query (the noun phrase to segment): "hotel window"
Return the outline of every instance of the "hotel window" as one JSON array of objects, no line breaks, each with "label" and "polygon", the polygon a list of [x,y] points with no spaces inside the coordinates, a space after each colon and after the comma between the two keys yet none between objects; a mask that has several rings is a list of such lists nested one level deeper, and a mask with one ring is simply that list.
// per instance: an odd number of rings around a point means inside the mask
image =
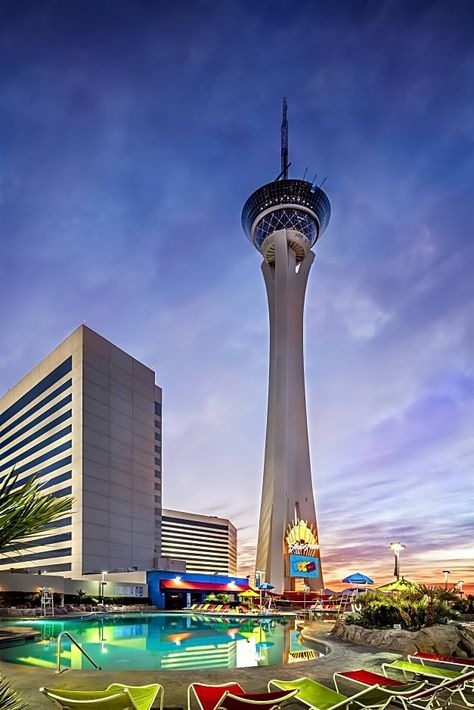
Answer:
[{"label": "hotel window", "polygon": [[162,407],[161,403],[157,402],[155,402],[155,415],[160,416],[162,415]]}]

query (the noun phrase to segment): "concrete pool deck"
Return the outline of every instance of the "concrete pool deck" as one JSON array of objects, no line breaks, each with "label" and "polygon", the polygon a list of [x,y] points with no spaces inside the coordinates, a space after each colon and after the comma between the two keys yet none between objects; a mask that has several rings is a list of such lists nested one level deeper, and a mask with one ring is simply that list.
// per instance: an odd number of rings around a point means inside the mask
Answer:
[{"label": "concrete pool deck", "polygon": [[187,707],[186,693],[188,685],[193,682],[222,683],[233,681],[239,682],[247,691],[264,691],[269,680],[274,678],[291,679],[307,676],[333,687],[332,678],[334,672],[359,668],[380,669],[382,663],[399,658],[400,654],[378,651],[372,648],[350,644],[329,638],[332,624],[314,622],[305,628],[305,639],[326,644],[330,649],[330,653],[314,660],[285,665],[234,669],[199,669],[180,671],[84,671],[68,671],[59,675],[48,669],[20,666],[0,661],[0,674],[8,678],[12,685],[22,696],[32,710],[52,710],[53,704],[37,690],[40,686],[76,689],[103,689],[113,682],[127,683],[131,685],[143,685],[155,682],[162,684],[165,690],[165,707]]}]

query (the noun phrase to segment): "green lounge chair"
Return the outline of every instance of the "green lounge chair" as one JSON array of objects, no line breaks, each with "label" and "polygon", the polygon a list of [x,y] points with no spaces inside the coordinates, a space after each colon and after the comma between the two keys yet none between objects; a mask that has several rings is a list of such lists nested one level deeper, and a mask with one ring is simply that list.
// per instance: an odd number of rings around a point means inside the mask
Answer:
[{"label": "green lounge chair", "polygon": [[408,661],[398,660],[391,663],[386,663],[382,664],[383,673],[387,677],[386,669],[401,671],[405,679],[408,674],[423,676],[440,681],[450,679],[460,679],[464,676],[468,676],[468,687],[472,682],[469,678],[472,674],[472,671],[462,672],[428,665],[427,663],[423,664],[419,663],[412,663]]},{"label": "green lounge chair", "polygon": [[[474,671],[469,674],[465,674],[459,679],[445,679],[438,683],[428,686],[426,680],[416,682],[406,683],[387,677],[375,672],[359,669],[359,670],[334,673],[333,678],[336,688],[339,692],[339,681],[351,682],[367,687],[377,685],[388,692],[403,706],[404,710],[411,710],[415,708],[419,710],[429,710],[435,707],[448,707],[459,696],[466,707],[473,707],[474,703],[466,699],[464,692],[467,682],[474,677]],[[443,701],[438,696],[445,696]]]},{"label": "green lounge chair", "polygon": [[298,689],[299,693],[295,699],[315,710],[335,710],[338,708],[347,708],[351,703],[355,703],[366,709],[375,708],[382,710],[389,704],[392,698],[391,694],[385,690],[380,690],[380,686],[375,686],[367,688],[351,696],[346,696],[329,688],[326,686],[308,678],[302,678],[291,681],[275,680],[269,681],[268,686],[269,691],[274,687],[284,690]]},{"label": "green lounge chair", "polygon": [[163,710],[164,688],[158,684],[134,687],[116,683],[108,686],[107,690],[95,691],[84,691],[64,689],[39,688],[40,692],[44,694],[60,708],[71,710],[75,708],[81,708],[89,710],[150,710],[156,697],[160,693],[160,710]]}]

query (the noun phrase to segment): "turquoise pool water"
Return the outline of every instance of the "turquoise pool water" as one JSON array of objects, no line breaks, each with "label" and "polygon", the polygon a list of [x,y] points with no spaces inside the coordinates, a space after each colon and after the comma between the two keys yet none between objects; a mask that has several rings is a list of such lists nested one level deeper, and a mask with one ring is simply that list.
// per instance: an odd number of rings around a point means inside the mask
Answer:
[{"label": "turquoise pool water", "polygon": [[[61,631],[69,631],[82,647],[101,668],[109,670],[168,670],[194,668],[229,668],[273,665],[315,658],[322,652],[302,645],[293,620],[274,617],[262,619],[243,617],[210,617],[179,614],[160,614],[114,615],[82,619],[41,620],[31,619],[4,623],[9,626],[16,625],[34,628],[41,632],[41,640],[0,650],[0,660],[11,663],[56,669],[57,637]],[[67,638],[63,638],[61,660],[63,667],[74,669],[89,669],[93,667]]]}]

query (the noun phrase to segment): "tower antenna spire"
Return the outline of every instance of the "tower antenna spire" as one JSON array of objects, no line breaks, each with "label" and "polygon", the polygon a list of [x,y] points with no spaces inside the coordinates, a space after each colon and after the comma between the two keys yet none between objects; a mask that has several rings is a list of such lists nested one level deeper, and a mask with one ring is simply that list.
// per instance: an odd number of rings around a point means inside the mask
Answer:
[{"label": "tower antenna spire", "polygon": [[281,174],[282,179],[288,179],[288,170],[289,166],[288,161],[288,131],[287,108],[287,101],[286,97],[283,97],[282,108],[281,140]]}]

